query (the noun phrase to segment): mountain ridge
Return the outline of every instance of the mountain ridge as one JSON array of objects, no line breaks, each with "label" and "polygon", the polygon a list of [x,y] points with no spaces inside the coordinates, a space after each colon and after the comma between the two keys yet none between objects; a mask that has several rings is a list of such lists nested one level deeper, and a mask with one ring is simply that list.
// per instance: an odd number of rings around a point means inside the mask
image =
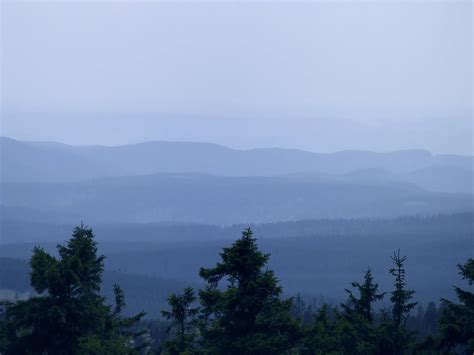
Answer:
[{"label": "mountain ridge", "polygon": [[[2,164],[1,180],[5,182],[65,182],[84,181],[104,177],[148,175],[158,173],[200,173],[221,176],[272,176],[298,174],[316,174],[345,175],[364,170],[369,171],[386,170],[398,181],[414,182],[420,187],[435,191],[472,193],[474,156],[443,155],[437,155],[425,150],[402,150],[390,152],[375,152],[360,150],[347,150],[331,153],[317,153],[297,149],[275,148],[257,148],[245,150],[235,149],[212,143],[153,141],[128,145],[114,146],[75,146],[52,142],[24,142],[5,137],[0,137]],[[435,174],[415,174],[419,170],[425,170],[436,166]],[[441,181],[423,183],[425,179],[443,179]],[[414,173],[416,177],[403,177]]]},{"label": "mountain ridge", "polygon": [[328,155],[332,155],[342,153],[358,153],[387,154],[402,152],[416,152],[426,154],[432,156],[474,157],[473,155],[455,154],[433,153],[427,149],[417,148],[412,148],[382,151],[373,151],[365,149],[348,149],[338,150],[331,152],[320,152],[296,148],[290,148],[274,146],[247,148],[236,148],[217,143],[196,141],[188,141],[154,140],[150,140],[139,142],[113,145],[91,144],[80,145],[67,143],[56,141],[37,141],[23,140],[0,135],[0,143],[2,140],[35,145],[35,146],[48,145],[54,146],[54,145],[72,148],[119,148],[155,144],[175,144],[212,146],[234,151],[245,152],[273,150],[278,151],[286,151],[301,152],[313,154]]}]

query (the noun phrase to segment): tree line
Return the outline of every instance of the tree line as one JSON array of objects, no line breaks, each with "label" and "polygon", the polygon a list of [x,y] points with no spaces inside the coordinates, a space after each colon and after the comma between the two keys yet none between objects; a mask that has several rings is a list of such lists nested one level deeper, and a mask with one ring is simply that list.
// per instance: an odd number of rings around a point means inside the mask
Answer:
[{"label": "tree line", "polygon": [[[243,230],[241,237],[220,252],[220,261],[213,267],[200,269],[199,274],[206,285],[198,290],[186,287],[181,294],[171,294],[168,299],[169,309],[161,311],[167,327],[150,332],[142,312],[130,317],[124,316],[122,311],[126,305],[124,293],[118,285],[114,285],[115,303],[109,306],[100,292],[105,258],[97,253],[97,245],[91,228],[81,225],[74,228],[72,236],[65,245],[58,245],[58,258],[38,247],[34,249],[30,262],[30,282],[36,293],[31,299],[14,302],[3,302],[0,307],[0,354],[141,354],[154,353],[177,354],[417,354],[472,354],[474,350],[474,293],[456,286],[457,303],[442,299],[436,334],[419,334],[406,325],[410,315],[417,304],[414,300],[415,291],[408,288],[405,269],[406,258],[397,251],[391,258],[392,266],[387,270],[393,279],[393,289],[388,292],[380,291],[369,267],[360,282],[354,282],[346,289],[347,301],[339,306],[325,304],[314,310],[304,304],[300,298],[284,298],[278,278],[267,266],[270,256],[259,250],[257,241],[250,229]],[[470,259],[458,267],[461,275],[471,286],[474,279],[474,260]],[[155,337],[164,337],[165,332],[166,338],[159,347],[151,346]],[[386,299],[390,306],[377,307],[377,302]]]}]

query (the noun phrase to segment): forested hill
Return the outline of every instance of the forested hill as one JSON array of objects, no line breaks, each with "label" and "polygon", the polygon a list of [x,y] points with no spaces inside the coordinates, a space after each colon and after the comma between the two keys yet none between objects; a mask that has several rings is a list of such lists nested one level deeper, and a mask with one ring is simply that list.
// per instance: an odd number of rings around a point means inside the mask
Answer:
[{"label": "forested hill", "polygon": [[4,219],[48,221],[56,223],[76,223],[82,219],[94,225],[105,223],[122,223],[187,222],[213,224],[262,223],[307,219],[338,218],[389,217],[407,215],[425,215],[457,213],[473,211],[474,196],[469,194],[430,192],[409,184],[396,183],[368,183],[357,181],[331,181],[297,177],[228,177],[193,174],[157,174],[159,175],[106,178],[87,182],[67,183],[1,183],[0,203]]},{"label": "forested hill", "polygon": [[[103,242],[148,242],[171,243],[182,241],[192,241],[199,242],[213,240],[227,240],[235,238],[243,228],[250,227],[257,233],[260,239],[269,239],[299,237],[307,237],[316,240],[323,238],[331,238],[340,236],[360,240],[357,238],[386,239],[391,238],[395,240],[406,239],[422,240],[426,242],[438,240],[449,240],[456,236],[473,236],[474,230],[473,222],[474,218],[474,213],[462,213],[458,214],[425,216],[407,216],[395,218],[326,219],[321,219],[255,224],[250,223],[225,226],[206,224],[180,223],[118,223],[110,224],[104,223],[95,225],[94,229],[97,233],[98,239]],[[4,213],[0,218],[2,237],[0,243],[9,244],[34,242],[60,242],[64,240],[64,236],[69,234],[73,224],[52,223],[45,220],[37,220],[30,222],[20,219],[8,219]]]},{"label": "forested hill", "polygon": [[313,178],[326,179],[361,180],[368,182],[378,181],[411,183],[431,191],[461,192],[472,193],[473,169],[473,156],[442,155],[434,155],[424,150],[410,150],[381,153],[366,151],[344,151],[326,154],[290,149],[269,148],[265,149],[237,150],[214,144],[204,143],[174,142],[155,141],[138,144],[112,147],[100,146],[72,146],[58,143],[38,142],[23,142],[0,136],[0,151],[2,162],[1,180],[8,182],[63,182],[82,181],[100,177],[146,175],[160,173],[197,173],[224,176],[269,176],[293,174],[310,174]]},{"label": "forested hill", "polygon": [[[417,298],[422,301],[430,301],[454,295],[452,286],[459,279],[454,266],[471,256],[474,233],[472,213],[459,215],[371,220],[324,220],[252,225],[262,249],[272,255],[270,265],[276,270],[288,294],[302,293],[332,298],[341,296],[341,285],[347,285],[370,265],[382,286],[388,288],[391,281],[386,271],[387,260],[398,247],[409,257],[409,282],[417,284]],[[237,238],[247,225],[237,225],[229,227],[184,224],[180,225],[147,224],[121,224],[117,225],[98,225],[95,229],[100,249],[107,257],[107,269],[154,277],[178,279],[191,283],[199,283],[198,268],[214,263],[221,249]],[[49,251],[54,252],[57,243],[65,240],[71,231],[73,225],[13,224],[4,223],[3,232],[9,244],[1,245],[0,256],[26,259],[30,257],[33,246],[39,244]]]}]

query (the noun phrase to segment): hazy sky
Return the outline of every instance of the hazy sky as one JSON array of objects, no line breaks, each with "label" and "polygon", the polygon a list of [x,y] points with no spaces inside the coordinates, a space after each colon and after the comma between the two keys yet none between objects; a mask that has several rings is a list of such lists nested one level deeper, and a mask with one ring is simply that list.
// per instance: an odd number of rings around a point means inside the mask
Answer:
[{"label": "hazy sky", "polygon": [[367,149],[381,151],[411,148],[424,148],[435,152],[472,154],[473,119],[472,66],[472,3],[451,1],[429,2],[408,1],[336,2],[186,2],[38,1],[20,2],[2,1],[2,134],[20,139],[37,140],[54,140],[76,144],[120,144],[155,139],[215,142],[235,147],[281,146],[323,151],[350,149]]}]

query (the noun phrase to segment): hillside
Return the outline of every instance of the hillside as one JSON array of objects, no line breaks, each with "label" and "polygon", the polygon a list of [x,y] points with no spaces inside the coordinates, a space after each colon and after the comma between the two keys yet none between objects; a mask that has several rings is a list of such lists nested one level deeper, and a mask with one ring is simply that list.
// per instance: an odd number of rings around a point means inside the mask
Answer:
[{"label": "hillside", "polygon": [[306,219],[336,218],[387,217],[406,215],[426,215],[472,211],[473,195],[428,192],[409,184],[395,183],[370,183],[298,177],[222,177],[198,174],[157,174],[157,175],[99,179],[87,182],[67,183],[2,183],[0,201],[4,218],[10,220],[38,221],[42,218],[54,223],[75,223],[83,219],[92,224],[126,222],[131,223],[185,222],[213,224],[260,223]]},{"label": "hillside", "polygon": [[23,142],[0,136],[0,149],[2,164],[1,180],[7,182],[74,182],[103,177],[145,175],[160,173],[197,173],[224,176],[267,176],[308,173],[322,175],[342,175],[361,170],[368,174],[368,181],[373,181],[370,170],[385,170],[388,174],[382,179],[385,181],[412,182],[423,188],[434,191],[457,192],[472,192],[473,170],[473,156],[436,155],[420,150],[410,150],[381,153],[365,151],[344,151],[328,154],[315,153],[298,150],[273,148],[244,150],[237,150],[214,144],[204,143],[174,142],[157,141],[131,145],[109,147],[103,146],[73,146],[56,143],[34,142]]}]

